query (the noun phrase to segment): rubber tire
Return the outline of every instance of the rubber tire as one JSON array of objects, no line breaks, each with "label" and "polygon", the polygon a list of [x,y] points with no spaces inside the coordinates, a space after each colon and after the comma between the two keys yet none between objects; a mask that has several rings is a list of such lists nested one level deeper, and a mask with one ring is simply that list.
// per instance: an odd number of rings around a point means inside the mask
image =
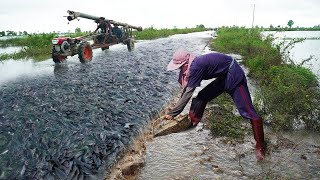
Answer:
[{"label": "rubber tire", "polygon": [[55,63],[59,63],[63,62],[66,58],[65,56],[56,55],[52,55],[53,62]]},{"label": "rubber tire", "polygon": [[92,54],[93,54],[91,45],[87,43],[83,44],[81,44],[78,49],[78,57],[81,63],[87,63],[91,61],[92,59]]},{"label": "rubber tire", "polygon": [[132,51],[134,48],[134,40],[130,38],[127,40],[127,47],[128,51]]}]

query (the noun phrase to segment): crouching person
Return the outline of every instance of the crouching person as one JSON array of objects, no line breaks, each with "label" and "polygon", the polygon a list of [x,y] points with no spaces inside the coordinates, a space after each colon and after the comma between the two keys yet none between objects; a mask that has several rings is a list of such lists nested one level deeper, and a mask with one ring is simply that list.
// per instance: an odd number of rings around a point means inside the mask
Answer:
[{"label": "crouching person", "polygon": [[181,97],[172,109],[165,116],[166,119],[171,119],[181,113],[188,102],[191,98],[195,88],[200,86],[201,81],[204,80],[215,78],[214,80],[198,93],[197,97],[192,99],[189,115],[193,126],[197,126],[203,115],[207,103],[211,100],[226,92],[231,96],[238,110],[242,117],[251,121],[254,138],[256,142],[255,153],[257,160],[262,160],[265,158],[264,143],[263,120],[256,112],[252,102],[248,88],[245,74],[243,70],[233,58],[224,54],[218,53],[211,53],[195,57],[196,56],[182,48],[180,48],[175,52],[171,61],[167,67],[168,71],[179,69],[180,71],[178,82],[179,82],[183,89]]}]

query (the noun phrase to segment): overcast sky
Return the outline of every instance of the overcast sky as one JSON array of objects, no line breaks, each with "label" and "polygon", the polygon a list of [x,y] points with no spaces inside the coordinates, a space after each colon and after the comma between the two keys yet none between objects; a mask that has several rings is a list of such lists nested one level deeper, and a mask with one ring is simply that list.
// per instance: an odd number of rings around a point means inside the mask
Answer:
[{"label": "overcast sky", "polygon": [[157,28],[172,28],[175,26],[179,28],[192,27],[202,24],[208,27],[231,26],[233,25],[251,27],[253,14],[253,8],[255,3],[255,14],[254,25],[268,27],[272,24],[274,26],[286,26],[289,19],[294,21],[294,27],[298,26],[311,27],[320,24],[320,0],[196,0],[194,1],[186,0],[93,0],[1,0],[0,5],[0,31],[12,30],[16,31],[41,32],[64,31],[74,31],[77,26],[84,30],[89,30],[93,31],[97,25],[92,21],[81,18],[79,21],[72,21],[69,25],[66,18],[67,10],[77,11],[97,16],[103,16],[107,18],[137,26],[148,27],[153,26]]}]

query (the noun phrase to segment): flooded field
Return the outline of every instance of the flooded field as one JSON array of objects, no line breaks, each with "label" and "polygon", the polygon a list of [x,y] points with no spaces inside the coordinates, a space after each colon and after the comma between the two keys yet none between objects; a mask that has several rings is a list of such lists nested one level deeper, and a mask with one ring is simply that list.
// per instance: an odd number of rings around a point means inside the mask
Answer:
[{"label": "flooded field", "polygon": [[295,62],[300,63],[311,56],[313,56],[312,60],[304,64],[304,66],[308,68],[320,78],[320,31],[289,31],[285,32],[265,32],[265,34],[274,34],[274,36],[280,38],[279,40],[283,39],[284,38],[307,38],[303,42],[295,44],[295,45],[291,52],[290,53],[292,58]]}]

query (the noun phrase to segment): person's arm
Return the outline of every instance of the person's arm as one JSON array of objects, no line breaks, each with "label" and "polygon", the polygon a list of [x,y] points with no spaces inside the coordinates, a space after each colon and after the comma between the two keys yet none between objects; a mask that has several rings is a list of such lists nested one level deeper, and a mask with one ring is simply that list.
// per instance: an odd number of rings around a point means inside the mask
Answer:
[{"label": "person's arm", "polygon": [[186,87],[183,92],[180,98],[176,104],[175,105],[173,109],[168,113],[167,114],[167,119],[173,118],[174,117],[180,114],[183,110],[191,98],[193,93],[195,89],[195,86],[194,88]]},{"label": "person's arm", "polygon": [[101,30],[101,32],[103,27],[104,27],[103,23],[99,23],[95,31],[93,32],[96,33],[100,28]]},{"label": "person's arm", "polygon": [[100,26],[99,24],[93,33],[96,33],[100,27]]}]

